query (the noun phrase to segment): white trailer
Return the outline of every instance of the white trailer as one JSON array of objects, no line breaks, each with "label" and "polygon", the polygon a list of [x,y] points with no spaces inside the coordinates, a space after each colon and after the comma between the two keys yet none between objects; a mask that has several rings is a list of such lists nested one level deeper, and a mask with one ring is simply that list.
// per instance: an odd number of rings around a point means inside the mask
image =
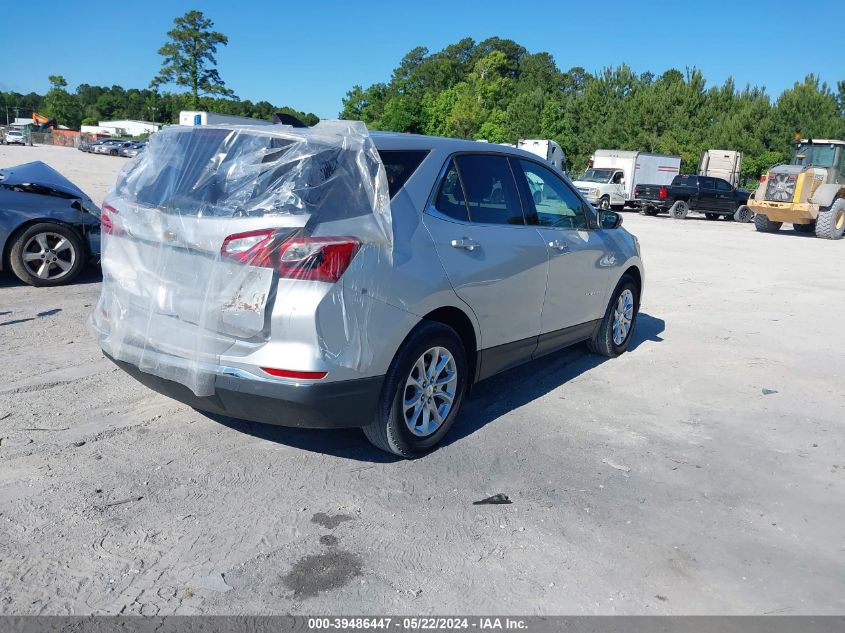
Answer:
[{"label": "white trailer", "polygon": [[211,125],[221,124],[232,125],[273,125],[272,121],[232,115],[228,115],[203,111],[181,111],[179,117],[179,125],[188,126]]},{"label": "white trailer", "polygon": [[601,208],[620,207],[627,205],[633,198],[633,191],[637,184],[644,183],[662,185],[668,185],[680,172],[681,158],[677,156],[662,155],[643,152],[620,150],[608,150],[598,149],[591,158],[588,168],[582,177],[574,182],[580,193],[594,205]]},{"label": "white trailer", "polygon": [[539,156],[553,165],[560,171],[564,171],[565,157],[564,152],[558,143],[552,140],[528,139],[519,139],[515,147]]},{"label": "white trailer", "polygon": [[741,173],[742,157],[742,152],[731,150],[726,150],[710,149],[702,152],[699,167],[698,175],[703,176],[709,176],[723,179],[729,182],[734,187],[738,186],[739,178]]}]

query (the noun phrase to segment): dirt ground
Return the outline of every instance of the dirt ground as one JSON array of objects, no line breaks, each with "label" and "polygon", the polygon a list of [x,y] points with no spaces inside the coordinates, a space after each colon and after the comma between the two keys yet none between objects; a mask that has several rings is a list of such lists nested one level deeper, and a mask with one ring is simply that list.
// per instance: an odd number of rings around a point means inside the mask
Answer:
[{"label": "dirt ground", "polygon": [[[698,219],[679,221],[625,214],[625,226],[640,237],[647,269],[646,290],[632,351],[607,362],[577,347],[479,384],[444,447],[417,461],[398,461],[370,447],[360,432],[292,430],[205,416],[142,387],[103,358],[84,325],[100,290],[96,269],[70,287],[36,290],[0,274],[0,614],[327,614],[331,613],[658,614],[837,614],[845,611],[845,355],[843,349],[845,242],[827,242],[785,230],[775,235],[756,234],[752,226]],[[37,157],[55,166],[99,201],[124,160],[64,148],[0,148],[0,167]],[[472,502],[501,491],[513,504],[476,506]]]}]

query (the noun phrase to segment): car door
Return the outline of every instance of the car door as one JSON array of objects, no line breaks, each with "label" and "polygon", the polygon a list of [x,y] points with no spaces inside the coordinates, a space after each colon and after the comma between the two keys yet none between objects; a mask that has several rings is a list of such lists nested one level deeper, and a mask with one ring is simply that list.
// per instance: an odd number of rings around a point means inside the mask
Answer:
[{"label": "car door", "polygon": [[591,210],[565,181],[551,170],[538,163],[524,159],[512,159],[513,168],[525,197],[526,216],[529,223],[534,225],[549,252],[549,275],[541,322],[541,335],[536,355],[553,350],[585,336],[584,332],[591,332],[596,320],[602,318],[607,306],[606,293],[613,267],[617,264],[611,250],[607,247],[600,231],[590,228]]},{"label": "car door", "polygon": [[534,228],[526,225],[520,198],[507,157],[495,154],[459,154],[447,160],[424,218],[424,223],[432,237],[439,257],[452,286],[458,295],[474,312],[481,331],[482,363],[480,379],[531,358],[539,334],[549,262],[546,246]]},{"label": "car door", "polygon": [[733,188],[727,181],[718,178],[714,178],[715,184],[717,210],[725,212],[729,211],[731,212],[735,211],[737,205],[736,204]]},{"label": "car door", "polygon": [[698,199],[693,208],[706,212],[719,210],[719,203],[717,198],[717,194],[715,186],[715,179],[711,177],[705,177],[703,176],[698,178],[699,184],[699,192]]},{"label": "car door", "polygon": [[611,182],[612,189],[611,190],[611,204],[615,206],[621,206],[625,204],[627,197],[625,187],[624,172],[620,171],[616,171],[612,177]]}]

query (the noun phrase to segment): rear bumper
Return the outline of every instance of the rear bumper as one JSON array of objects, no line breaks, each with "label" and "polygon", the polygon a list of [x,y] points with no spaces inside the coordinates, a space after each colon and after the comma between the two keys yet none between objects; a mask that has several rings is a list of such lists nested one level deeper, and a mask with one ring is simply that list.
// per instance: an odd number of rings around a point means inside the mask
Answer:
[{"label": "rear bumper", "polygon": [[666,200],[654,200],[642,198],[636,198],[626,202],[630,207],[639,208],[644,208],[646,207],[664,210],[668,209],[670,206]]},{"label": "rear bumper", "polygon": [[292,427],[315,428],[353,428],[368,425],[375,418],[384,376],[326,383],[296,384],[259,380],[230,375],[216,375],[214,395],[198,396],[182,384],[144,372],[134,365],[104,355],[134,378],[151,389],[201,411],[251,421]]}]

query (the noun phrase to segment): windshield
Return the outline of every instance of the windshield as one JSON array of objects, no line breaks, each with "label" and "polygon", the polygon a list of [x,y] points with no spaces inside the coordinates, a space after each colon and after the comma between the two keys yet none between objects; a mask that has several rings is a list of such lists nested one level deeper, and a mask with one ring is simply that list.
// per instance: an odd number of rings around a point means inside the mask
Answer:
[{"label": "windshield", "polygon": [[608,183],[614,171],[610,169],[587,169],[580,179],[582,181],[602,183]]},{"label": "windshield", "polygon": [[803,166],[833,167],[836,163],[836,157],[838,152],[841,148],[832,144],[819,145],[807,144],[802,144],[798,145],[791,164]]}]

